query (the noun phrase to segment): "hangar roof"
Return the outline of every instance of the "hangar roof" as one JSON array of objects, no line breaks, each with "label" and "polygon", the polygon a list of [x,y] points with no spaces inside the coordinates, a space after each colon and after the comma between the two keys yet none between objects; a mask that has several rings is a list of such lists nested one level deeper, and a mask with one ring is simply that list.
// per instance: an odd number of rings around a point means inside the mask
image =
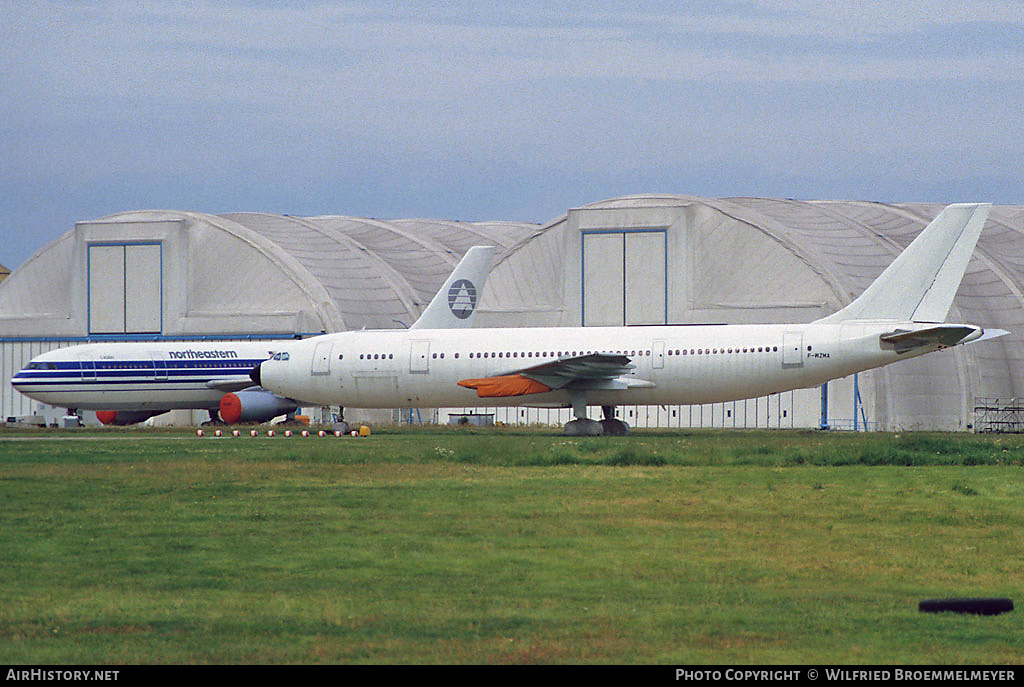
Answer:
[{"label": "hangar roof", "polygon": [[164,230],[163,277],[165,292],[163,334],[177,336],[229,334],[235,333],[276,334],[391,328],[412,324],[470,245],[495,245],[499,257],[538,225],[512,222],[464,222],[417,219],[387,220],[340,216],[302,217],[250,212],[215,215],[188,211],[144,210],[120,213],[91,222],[83,222],[36,253],[0,288],[0,336],[82,336],[87,334],[84,316],[74,314],[88,307],[80,294],[88,288],[80,266],[83,241],[136,242],[149,235],[140,226],[180,227],[175,231]]},{"label": "hangar roof", "polygon": [[263,213],[229,213],[217,216],[236,224],[270,241],[301,264],[326,290],[340,312],[342,320],[328,329],[394,328],[400,324],[411,325],[468,248],[483,243],[497,246],[499,257],[525,235],[536,229],[536,225],[511,222],[464,222],[418,219],[388,220],[343,216],[298,217]]},{"label": "hangar roof", "polygon": [[[742,197],[717,199],[684,195],[658,195],[650,194],[619,197],[586,205],[585,209],[644,208],[665,205],[701,204],[769,236],[795,254],[828,283],[836,296],[836,308],[848,303],[866,288],[945,206],[941,204],[822,200],[812,201]],[[1002,312],[1007,324],[1021,329],[1024,324],[1024,206],[994,205],[991,210],[957,301],[959,307],[968,296],[988,299],[976,307]],[[540,237],[564,224],[567,214],[547,223],[506,254],[506,261]]]}]

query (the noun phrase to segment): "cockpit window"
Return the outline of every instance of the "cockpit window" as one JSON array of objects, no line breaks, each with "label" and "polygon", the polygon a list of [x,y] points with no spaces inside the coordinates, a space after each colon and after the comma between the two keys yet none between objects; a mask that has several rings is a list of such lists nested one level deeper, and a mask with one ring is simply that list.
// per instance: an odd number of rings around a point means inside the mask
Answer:
[{"label": "cockpit window", "polygon": [[290,359],[290,354],[287,352],[279,352],[274,355],[272,359],[280,361],[286,361]]}]

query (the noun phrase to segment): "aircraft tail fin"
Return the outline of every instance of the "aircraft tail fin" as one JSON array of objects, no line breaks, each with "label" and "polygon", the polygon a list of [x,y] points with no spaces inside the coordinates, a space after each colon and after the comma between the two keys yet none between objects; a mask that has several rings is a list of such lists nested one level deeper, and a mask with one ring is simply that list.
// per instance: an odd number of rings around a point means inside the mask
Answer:
[{"label": "aircraft tail fin", "polygon": [[491,246],[474,246],[469,249],[440,289],[410,329],[447,329],[466,328],[472,325],[484,284],[491,268],[495,247]]},{"label": "aircraft tail fin", "polygon": [[936,323],[944,322],[964,274],[990,210],[991,204],[954,204],[945,208],[857,299],[841,310],[816,322],[831,323],[853,320],[891,320]]}]

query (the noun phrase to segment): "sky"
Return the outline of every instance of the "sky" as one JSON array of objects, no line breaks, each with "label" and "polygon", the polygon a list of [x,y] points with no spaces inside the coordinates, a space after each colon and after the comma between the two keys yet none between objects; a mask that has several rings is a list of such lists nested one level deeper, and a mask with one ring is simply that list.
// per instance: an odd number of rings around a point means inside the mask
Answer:
[{"label": "sky", "polygon": [[324,2],[190,1],[73,2],[0,0],[0,263],[13,269],[79,222],[127,210],[172,209],[206,212],[259,211],[303,216],[334,214],[374,217],[547,222],[580,205],[640,193],[948,203],[978,201],[1024,206],[1024,0],[960,0],[947,6],[916,0],[829,3],[807,0],[726,0],[623,3],[605,2]]}]

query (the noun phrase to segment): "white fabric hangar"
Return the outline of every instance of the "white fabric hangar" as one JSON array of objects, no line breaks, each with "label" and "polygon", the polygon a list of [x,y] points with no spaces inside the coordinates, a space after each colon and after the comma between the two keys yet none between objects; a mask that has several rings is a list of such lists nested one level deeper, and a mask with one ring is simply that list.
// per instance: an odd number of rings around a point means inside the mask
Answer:
[{"label": "white fabric hangar", "polygon": [[[645,195],[616,198],[573,209],[544,225],[513,222],[462,222],[418,219],[382,220],[342,216],[300,217],[258,213],[209,214],[174,211],[136,211],[82,223],[36,253],[0,286],[0,410],[4,417],[32,414],[32,403],[10,388],[9,378],[33,356],[55,347],[92,340],[298,337],[351,329],[403,327],[414,321],[465,251],[473,245],[498,245],[497,259],[480,303],[480,326],[623,325],[810,321],[836,310],[859,294],[941,209],[942,205],[742,198],[715,199],[680,195]],[[1023,391],[1019,361],[1024,352],[1024,206],[995,206],[990,216],[949,318],[1009,330],[1012,334],[992,342],[957,348],[831,383],[824,389],[802,390],[760,399],[697,407],[636,407],[619,409],[621,417],[635,426],[705,427],[810,427],[902,429],[970,429],[990,400],[1008,408]],[[491,414],[503,422],[562,424],[569,411],[522,408],[466,408],[387,414],[387,418],[447,421],[447,413]]]}]

